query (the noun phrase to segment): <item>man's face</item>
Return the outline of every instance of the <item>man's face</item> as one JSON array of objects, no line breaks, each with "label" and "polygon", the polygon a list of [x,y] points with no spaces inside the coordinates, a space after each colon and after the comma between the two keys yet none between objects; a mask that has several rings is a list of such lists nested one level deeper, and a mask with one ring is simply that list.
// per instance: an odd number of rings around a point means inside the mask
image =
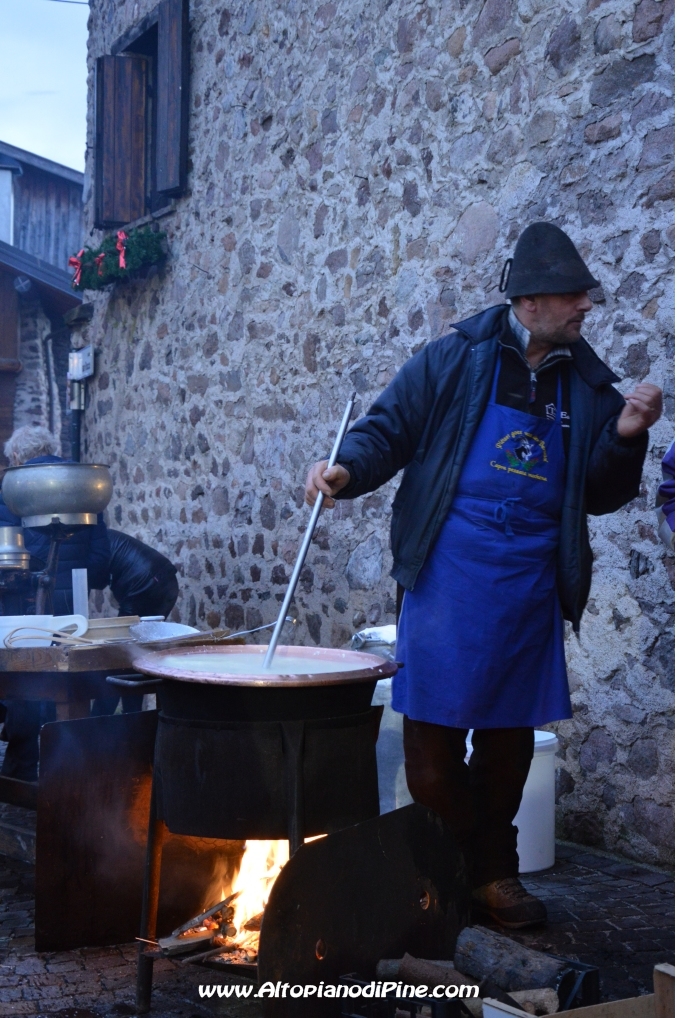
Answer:
[{"label": "man's face", "polygon": [[575,343],[581,336],[581,329],[586,313],[593,307],[586,290],[577,293],[557,294],[540,294],[521,298],[515,308],[515,312],[520,321],[527,327],[535,339],[558,345]]}]

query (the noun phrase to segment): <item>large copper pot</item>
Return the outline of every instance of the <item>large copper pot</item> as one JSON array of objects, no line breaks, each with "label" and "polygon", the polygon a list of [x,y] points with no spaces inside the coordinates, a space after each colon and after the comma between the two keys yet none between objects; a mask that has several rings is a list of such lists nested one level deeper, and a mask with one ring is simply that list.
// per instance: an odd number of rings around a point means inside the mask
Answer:
[{"label": "large copper pot", "polygon": [[[143,652],[133,662],[140,672],[177,681],[214,685],[280,688],[341,685],[390,677],[397,671],[397,664],[372,654],[333,648],[297,646],[278,646],[271,669],[264,671],[263,662],[267,648],[261,645],[210,644],[193,647],[185,647]],[[250,674],[226,674],[217,670],[204,670],[204,662],[215,656],[244,654],[260,656],[260,667]],[[303,659],[306,666],[296,674],[286,674],[275,669],[276,664],[280,669],[288,658]],[[191,658],[200,663],[200,668],[192,669],[186,661]],[[179,656],[185,660],[183,666],[177,666],[173,661]],[[335,663],[336,669],[325,671],[327,663]]]},{"label": "large copper pot", "polygon": [[[393,676],[398,665],[378,656],[354,651],[320,647],[278,646],[271,672],[259,671],[250,675],[225,675],[215,670],[204,672],[173,665],[172,658],[189,656],[203,662],[214,655],[252,653],[259,655],[262,663],[267,647],[259,645],[225,645],[221,644],[150,651],[140,650],[134,657],[134,666],[140,672],[152,677],[158,697],[162,713],[187,720],[240,721],[279,721],[313,717],[317,718],[352,714],[369,710],[377,680]],[[290,656],[307,658],[307,671],[293,675],[275,674],[274,665]],[[313,672],[313,662],[336,662],[336,672]]]},{"label": "large copper pot", "polygon": [[[154,764],[158,813],[172,832],[219,838],[289,838],[293,843],[305,836],[333,831],[378,815],[379,805],[375,747],[382,708],[370,706],[377,679],[394,674],[398,665],[371,654],[326,648],[278,647],[272,666],[290,656],[306,658],[307,671],[287,676],[259,671],[250,675],[227,675],[171,664],[178,654],[203,661],[216,654],[257,653],[263,662],[266,646],[217,646],[213,645],[140,653],[133,664],[155,684],[160,712]],[[335,663],[336,671],[317,674],[312,668],[318,661]]]}]

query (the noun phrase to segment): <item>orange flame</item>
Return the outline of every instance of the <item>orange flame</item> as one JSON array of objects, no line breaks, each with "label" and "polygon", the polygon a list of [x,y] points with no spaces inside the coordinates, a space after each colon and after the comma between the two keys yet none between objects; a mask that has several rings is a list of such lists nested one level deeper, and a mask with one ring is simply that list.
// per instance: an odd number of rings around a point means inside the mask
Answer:
[{"label": "orange flame", "polygon": [[255,950],[258,948],[259,932],[246,930],[245,924],[264,911],[271,889],[281,870],[289,858],[289,844],[287,840],[248,840],[245,844],[245,848],[238,873],[232,884],[231,893],[240,892],[233,903],[235,911],[233,923],[237,931],[234,941],[238,946]]},{"label": "orange flame", "polygon": [[[225,899],[229,895],[238,892],[238,897],[233,901],[234,915],[232,923],[236,930],[235,936],[227,939],[230,946],[240,950],[250,956],[258,954],[260,922],[252,925],[256,928],[250,929],[245,928],[248,923],[263,913],[273,885],[289,858],[289,842],[285,840],[246,840],[239,870],[229,889],[223,886],[221,890],[221,898]],[[322,834],[303,839],[307,843],[326,836]]]}]

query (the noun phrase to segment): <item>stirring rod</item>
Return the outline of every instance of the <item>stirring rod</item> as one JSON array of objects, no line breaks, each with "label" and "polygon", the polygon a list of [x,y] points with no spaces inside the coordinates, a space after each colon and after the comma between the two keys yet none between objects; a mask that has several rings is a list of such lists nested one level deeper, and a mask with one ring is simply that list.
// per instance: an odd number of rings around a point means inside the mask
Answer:
[{"label": "stirring rod", "polygon": [[[315,502],[311,515],[292,574],[270,643],[264,661],[264,669],[270,668],[291,601],[308,551],[324,500],[324,493],[320,492]],[[357,393],[353,392],[346,407],[328,463],[327,469],[335,465],[341,445],[350,421]]]}]

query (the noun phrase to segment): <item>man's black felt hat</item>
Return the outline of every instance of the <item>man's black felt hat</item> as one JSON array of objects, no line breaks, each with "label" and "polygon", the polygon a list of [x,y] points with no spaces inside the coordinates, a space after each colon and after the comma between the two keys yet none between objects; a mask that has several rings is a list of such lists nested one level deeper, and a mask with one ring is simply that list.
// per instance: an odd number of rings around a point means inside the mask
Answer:
[{"label": "man's black felt hat", "polygon": [[555,293],[572,293],[586,291],[600,286],[600,282],[593,277],[571,239],[556,225],[546,222],[537,222],[528,226],[518,238],[513,258],[506,261],[501,278],[500,289],[509,298],[528,295]]}]

